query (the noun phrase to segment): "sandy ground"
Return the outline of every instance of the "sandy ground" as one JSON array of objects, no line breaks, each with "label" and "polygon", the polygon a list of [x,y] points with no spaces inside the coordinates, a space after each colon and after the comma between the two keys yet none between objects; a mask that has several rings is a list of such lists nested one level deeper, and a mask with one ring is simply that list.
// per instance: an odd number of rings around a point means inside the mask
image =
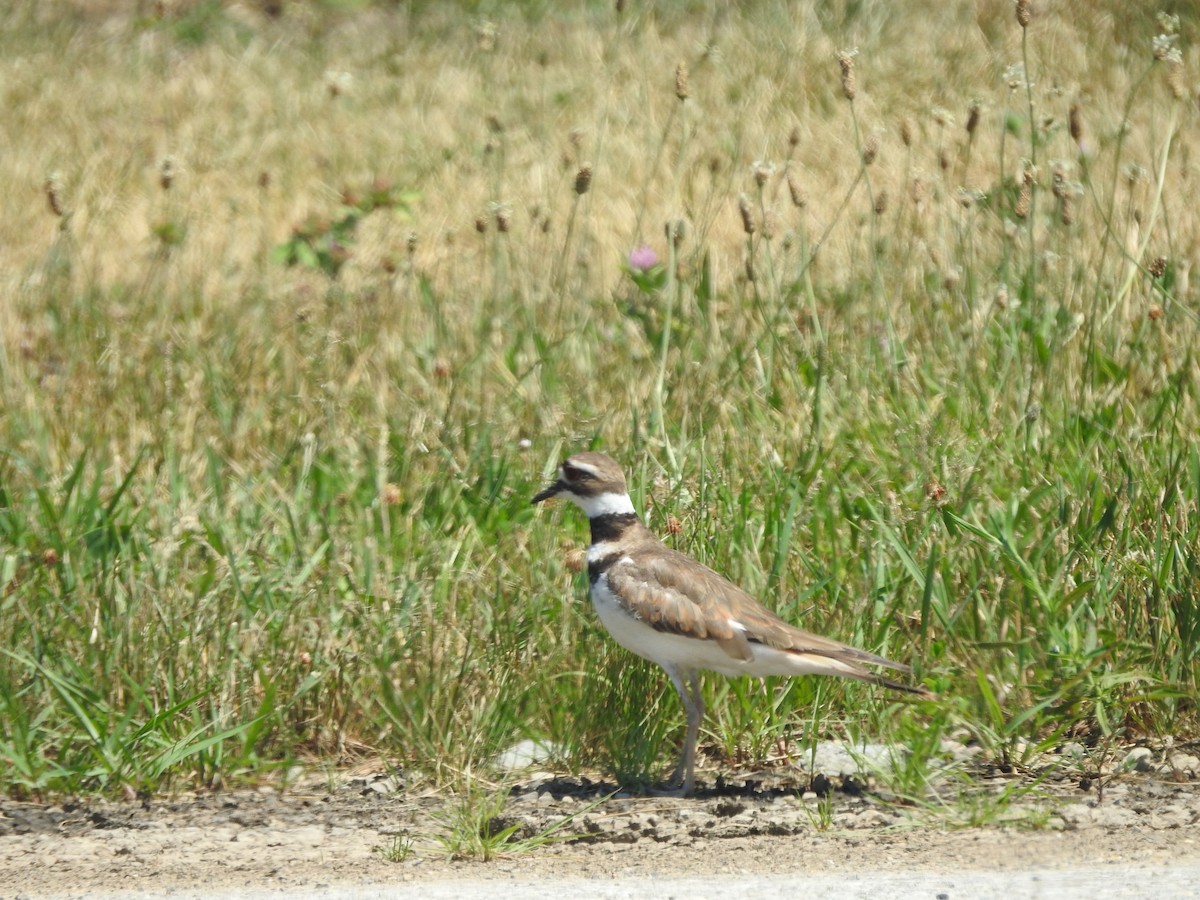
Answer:
[{"label": "sandy ground", "polygon": [[[1008,872],[1114,873],[1114,885],[1170,866],[1200,872],[1200,781],[1148,765],[1112,776],[1103,787],[1067,776],[1033,781],[995,772],[977,779],[977,793],[944,806],[907,804],[873,787],[867,778],[798,781],[760,774],[710,783],[693,799],[669,799],[616,793],[614,785],[544,774],[516,782],[501,813],[483,827],[497,830],[515,825],[514,839],[530,838],[557,825],[556,840],[525,849],[510,846],[491,861],[451,858],[444,845],[455,800],[382,776],[342,778],[336,787],[314,781],[290,789],[198,794],[166,800],[35,803],[0,801],[0,898],[187,895],[200,888],[228,896],[419,885],[456,890],[455,883],[530,882],[558,879],[592,879],[595,884],[630,878],[788,876],[863,878],[863,873]],[[1000,807],[995,799],[1017,789],[1021,799]],[[1102,896],[1089,887],[1082,895]]]}]

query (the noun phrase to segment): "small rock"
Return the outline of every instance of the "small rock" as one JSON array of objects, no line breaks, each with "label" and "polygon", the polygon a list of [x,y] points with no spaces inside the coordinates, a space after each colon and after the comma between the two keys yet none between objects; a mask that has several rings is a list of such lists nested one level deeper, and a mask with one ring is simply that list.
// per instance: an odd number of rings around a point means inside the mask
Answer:
[{"label": "small rock", "polygon": [[1172,772],[1179,773],[1186,776],[1194,777],[1200,774],[1200,757],[1181,752],[1177,752],[1170,755],[1168,762],[1169,767]]},{"label": "small rock", "polygon": [[1148,772],[1152,770],[1152,751],[1146,747],[1137,747],[1128,752],[1121,765],[1121,768],[1127,771]]},{"label": "small rock", "polygon": [[504,771],[524,770],[545,762],[549,759],[557,757],[561,758],[564,754],[561,747],[546,742],[527,739],[514,744],[496,756],[492,764],[498,769]]}]

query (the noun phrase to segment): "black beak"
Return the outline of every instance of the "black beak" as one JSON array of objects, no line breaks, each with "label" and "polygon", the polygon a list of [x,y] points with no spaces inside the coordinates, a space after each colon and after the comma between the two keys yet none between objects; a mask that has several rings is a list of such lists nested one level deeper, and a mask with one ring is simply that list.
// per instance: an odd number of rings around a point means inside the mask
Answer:
[{"label": "black beak", "polygon": [[540,503],[555,496],[567,488],[561,478],[540,492],[532,499],[531,503],[536,504]]}]

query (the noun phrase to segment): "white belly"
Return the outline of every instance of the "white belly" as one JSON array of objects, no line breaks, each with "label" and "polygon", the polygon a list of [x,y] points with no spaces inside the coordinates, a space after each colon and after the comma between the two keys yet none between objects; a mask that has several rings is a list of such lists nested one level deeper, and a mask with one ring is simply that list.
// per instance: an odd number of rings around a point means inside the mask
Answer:
[{"label": "white belly", "polygon": [[631,652],[665,667],[681,667],[689,669],[706,669],[730,676],[749,675],[753,676],[813,674],[836,675],[849,674],[844,665],[835,660],[779,650],[755,643],[753,659],[741,660],[729,656],[717,642],[659,631],[628,613],[609,588],[606,574],[602,574],[591,587],[590,595],[598,617],[616,641]]}]

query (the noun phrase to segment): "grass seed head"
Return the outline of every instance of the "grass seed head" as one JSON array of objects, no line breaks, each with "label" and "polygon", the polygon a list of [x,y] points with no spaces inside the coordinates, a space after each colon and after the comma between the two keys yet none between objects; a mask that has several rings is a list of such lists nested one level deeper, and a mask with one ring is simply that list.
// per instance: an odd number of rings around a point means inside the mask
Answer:
[{"label": "grass seed head", "polygon": [[841,83],[843,94],[847,100],[852,101],[856,98],[857,88],[855,70],[855,57],[857,53],[856,49],[840,51],[837,57],[841,75]]},{"label": "grass seed head", "polygon": [[1018,23],[1022,29],[1028,28],[1032,18],[1032,5],[1030,0],[1016,0],[1016,16]]},{"label": "grass seed head", "polygon": [[44,190],[50,210],[57,217],[61,218],[65,216],[65,205],[63,199],[63,188],[60,175],[56,172],[52,172],[47,178],[44,184]]},{"label": "grass seed head", "polygon": [[688,71],[686,63],[681,61],[677,65],[675,71],[675,94],[680,101],[686,101],[690,95]]},{"label": "grass seed head", "polygon": [[688,231],[688,226],[686,221],[681,218],[675,218],[670,220],[665,223],[664,228],[665,236],[668,243],[677,248],[686,238]]},{"label": "grass seed head", "polygon": [[806,206],[807,200],[799,183],[798,179],[793,171],[789,170],[787,173],[786,180],[792,204],[797,208],[802,209]]},{"label": "grass seed head", "polygon": [[159,167],[159,183],[161,188],[165,191],[169,191],[178,173],[177,167],[172,157],[166,156],[161,161]]},{"label": "grass seed head", "polygon": [[1029,215],[1032,208],[1034,174],[1027,165],[1023,170],[1017,199],[1013,211],[1015,218],[1024,219]]},{"label": "grass seed head", "polygon": [[1157,279],[1163,277],[1167,271],[1168,261],[1165,256],[1159,255],[1154,258],[1150,263],[1148,267],[1148,271],[1152,277]]},{"label": "grass seed head", "polygon": [[749,235],[753,235],[756,230],[751,204],[748,196],[744,193],[739,195],[738,204],[738,208],[745,234]]},{"label": "grass seed head", "polygon": [[592,183],[593,171],[590,163],[584,163],[577,171],[574,184],[574,189],[577,195],[582,196],[588,192]]},{"label": "grass seed head", "polygon": [[1082,144],[1083,136],[1083,127],[1081,109],[1078,103],[1072,103],[1069,109],[1068,116],[1068,125],[1069,133],[1073,141],[1078,145]]},{"label": "grass seed head", "polygon": [[862,160],[864,165],[869,166],[873,164],[876,160],[878,155],[880,141],[878,132],[872,132],[867,136],[862,149]]},{"label": "grass seed head", "polygon": [[1074,197],[1069,193],[1065,193],[1059,200],[1059,216],[1061,224],[1068,227],[1074,224],[1076,218]]},{"label": "grass seed head", "polygon": [[768,161],[760,160],[756,160],[751,167],[754,180],[756,184],[760,188],[764,186],[775,171],[775,165]]},{"label": "grass seed head", "polygon": [[1172,96],[1177,100],[1182,100],[1186,97],[1187,93],[1184,81],[1184,71],[1182,59],[1173,59],[1168,62],[1166,77],[1168,86],[1172,92]]},{"label": "grass seed head", "polygon": [[888,204],[888,195],[886,190],[880,190],[876,196],[873,209],[876,216],[881,216],[886,212]]},{"label": "grass seed head", "polygon": [[906,148],[911,148],[914,141],[914,124],[911,118],[905,117],[900,121],[899,130],[902,142]]},{"label": "grass seed head", "polygon": [[911,178],[910,185],[909,196],[914,205],[921,205],[924,201],[927,191],[927,186],[926,179],[921,173],[914,173]]},{"label": "grass seed head", "polygon": [[981,115],[981,104],[979,100],[973,100],[970,105],[966,125],[966,130],[969,137],[973,137],[980,121]]}]

